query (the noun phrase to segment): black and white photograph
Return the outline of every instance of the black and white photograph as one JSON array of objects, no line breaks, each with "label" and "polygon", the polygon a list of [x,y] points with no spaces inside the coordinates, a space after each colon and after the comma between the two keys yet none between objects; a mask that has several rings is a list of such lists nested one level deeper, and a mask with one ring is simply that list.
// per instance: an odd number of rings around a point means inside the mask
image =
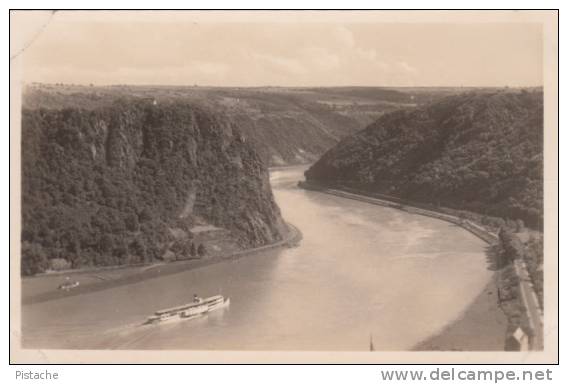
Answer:
[{"label": "black and white photograph", "polygon": [[31,363],[104,362],[118,363],[193,362],[331,362],[424,361],[497,363],[556,362],[558,357],[558,87],[557,11],[224,10],[10,11],[10,125],[13,183],[18,192],[11,195],[10,298],[11,361]]}]

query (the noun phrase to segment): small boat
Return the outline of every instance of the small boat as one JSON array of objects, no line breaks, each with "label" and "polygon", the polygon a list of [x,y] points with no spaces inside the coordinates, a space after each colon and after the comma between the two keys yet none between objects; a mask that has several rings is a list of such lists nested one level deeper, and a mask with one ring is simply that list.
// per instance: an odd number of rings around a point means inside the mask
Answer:
[{"label": "small boat", "polygon": [[230,305],[230,298],[225,299],[221,294],[203,299],[198,299],[183,305],[156,311],[153,315],[147,318],[145,324],[151,324],[175,321],[184,320],[195,318],[206,314],[217,309]]},{"label": "small boat", "polygon": [[80,285],[79,281],[76,281],[72,282],[66,282],[60,285],[59,285],[58,289],[63,290],[69,290],[77,287]]}]

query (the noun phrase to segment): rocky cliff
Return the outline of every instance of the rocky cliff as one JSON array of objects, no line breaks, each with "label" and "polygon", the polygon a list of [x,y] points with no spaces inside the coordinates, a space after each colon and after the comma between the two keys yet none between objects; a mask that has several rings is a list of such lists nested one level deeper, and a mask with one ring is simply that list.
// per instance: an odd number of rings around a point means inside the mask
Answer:
[{"label": "rocky cliff", "polygon": [[267,169],[256,150],[245,138],[237,125],[213,111],[180,101],[156,105],[152,100],[117,99],[110,105],[102,105],[87,109],[79,107],[24,108],[22,114],[22,273],[29,274],[40,272],[49,267],[50,260],[56,259],[73,268],[104,265],[128,264],[162,259],[171,250],[183,250],[184,245],[176,244],[176,233],[185,232],[190,239],[192,227],[208,225],[227,229],[235,241],[243,248],[266,244],[281,239],[285,229],[270,187]]},{"label": "rocky cliff", "polygon": [[387,89],[378,87],[296,88],[270,87],[244,88],[226,88],[179,86],[109,86],[94,87],[66,85],[46,85],[42,84],[26,88],[24,104],[29,109],[44,109],[79,108],[91,110],[111,105],[121,99],[129,99],[155,101],[160,105],[176,102],[188,102],[226,116],[239,126],[241,133],[254,145],[264,162],[270,166],[312,163],[342,138],[358,131],[386,112],[446,95],[448,90]]}]

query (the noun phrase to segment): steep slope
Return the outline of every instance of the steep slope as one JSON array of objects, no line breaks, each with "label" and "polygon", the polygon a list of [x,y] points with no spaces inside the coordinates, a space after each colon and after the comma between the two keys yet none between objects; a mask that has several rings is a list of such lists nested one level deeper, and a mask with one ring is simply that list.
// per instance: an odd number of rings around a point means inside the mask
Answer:
[{"label": "steep slope", "polygon": [[224,107],[225,112],[232,120],[237,121],[248,138],[253,142],[269,165],[286,165],[313,162],[328,149],[334,145],[343,137],[359,130],[369,123],[371,119],[367,119],[363,122],[353,116],[340,113],[328,105],[310,99],[305,95],[300,95],[286,92],[274,93],[255,92],[250,91],[246,93],[223,91],[223,97],[217,102]]},{"label": "steep slope", "polygon": [[226,229],[242,248],[266,244],[282,238],[284,226],[270,188],[267,170],[256,150],[245,140],[237,125],[211,111],[180,101],[157,106],[152,101],[137,101],[129,99],[88,110],[80,108],[24,109],[22,113],[22,270],[25,275],[44,271],[54,258],[73,268],[88,266],[128,264],[162,259],[167,252],[183,250],[189,243],[177,244],[174,234],[182,232],[190,239],[192,227],[210,225]]},{"label": "steep slope", "polygon": [[[116,100],[125,99],[156,101],[159,105],[174,102],[189,102],[225,115],[238,125],[245,138],[254,145],[267,165],[289,165],[313,162],[342,138],[365,127],[386,112],[409,106],[426,99],[423,94],[417,91],[410,94],[401,91],[376,87],[310,88],[284,88],[278,87],[236,88],[133,86],[90,87],[66,85],[36,85],[27,88],[24,100],[25,106],[31,109],[59,109],[63,107],[93,109],[112,105]],[[436,97],[440,91],[425,92],[430,97]],[[445,95],[446,89],[440,92]]]},{"label": "steep slope", "polygon": [[538,227],[542,224],[543,162],[543,108],[542,91],[527,91],[475,92],[445,98],[427,106],[397,111],[385,115],[362,131],[341,141],[305,173],[308,180],[326,183],[341,183],[369,191],[384,193],[399,197],[507,218],[524,220],[529,226]]}]

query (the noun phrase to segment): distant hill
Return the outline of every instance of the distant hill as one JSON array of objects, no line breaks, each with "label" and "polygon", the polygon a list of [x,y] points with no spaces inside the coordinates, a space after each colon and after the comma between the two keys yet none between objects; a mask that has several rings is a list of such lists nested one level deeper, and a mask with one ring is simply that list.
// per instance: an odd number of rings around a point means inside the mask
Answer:
[{"label": "distant hill", "polygon": [[376,87],[287,88],[279,87],[240,88],[148,86],[109,86],[97,87],[62,85],[35,85],[27,88],[24,97],[24,107],[31,109],[60,109],[65,107],[92,109],[111,105],[118,100],[138,100],[155,101],[159,105],[181,102],[190,102],[216,114],[223,114],[238,125],[244,137],[255,146],[265,163],[271,166],[311,163],[344,137],[362,129],[386,112],[427,102],[445,95],[462,91],[458,88],[450,89],[395,89]]},{"label": "distant hill", "polygon": [[340,183],[366,190],[388,194],[403,198],[512,219],[522,219],[530,227],[541,227],[543,214],[543,96],[541,90],[507,90],[503,91],[480,91],[450,96],[424,106],[396,111],[386,114],[360,132],[346,138],[323,155],[306,173],[306,179],[330,184]]}]

